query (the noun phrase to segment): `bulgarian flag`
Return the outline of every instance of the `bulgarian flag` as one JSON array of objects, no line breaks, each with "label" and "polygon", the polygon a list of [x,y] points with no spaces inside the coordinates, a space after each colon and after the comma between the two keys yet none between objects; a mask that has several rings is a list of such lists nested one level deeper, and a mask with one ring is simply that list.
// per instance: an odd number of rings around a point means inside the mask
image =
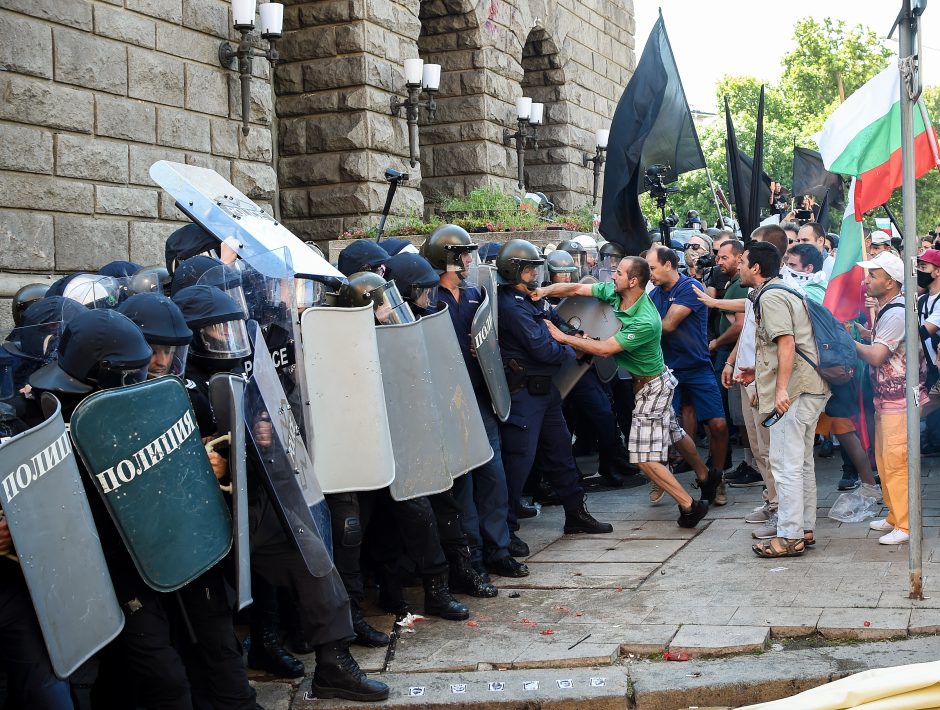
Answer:
[{"label": "bulgarian flag", "polygon": [[[901,117],[900,94],[902,88],[899,69],[892,64],[860,88],[835,110],[825,123],[821,132],[813,136],[819,146],[824,165],[831,172],[857,177],[854,201],[855,218],[861,222],[864,213],[886,203],[894,190],[902,185],[901,140]],[[940,165],[935,131],[928,118],[922,97],[918,102],[920,111],[914,110],[914,129],[915,177],[920,177],[934,167]]]},{"label": "bulgarian flag", "polygon": [[859,181],[853,177],[840,232],[839,246],[824,298],[823,305],[829,309],[838,320],[845,322],[856,319],[860,312],[864,310],[864,270],[856,263],[865,260],[862,223],[856,219],[854,204]]}]

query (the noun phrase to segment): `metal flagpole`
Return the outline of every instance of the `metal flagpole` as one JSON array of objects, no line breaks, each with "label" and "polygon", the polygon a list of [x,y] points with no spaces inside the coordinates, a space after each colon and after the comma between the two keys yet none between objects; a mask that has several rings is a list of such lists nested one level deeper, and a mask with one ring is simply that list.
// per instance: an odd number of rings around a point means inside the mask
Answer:
[{"label": "metal flagpole", "polygon": [[707,163],[705,167],[706,174],[713,197],[714,202],[718,216],[718,222],[722,224],[723,216],[721,212],[720,205],[712,178]]},{"label": "metal flagpole", "polygon": [[918,333],[916,267],[917,262],[916,229],[916,210],[913,117],[915,104],[921,93],[921,83],[917,63],[919,58],[914,55],[916,45],[918,16],[912,12],[912,0],[902,0],[902,9],[898,17],[899,39],[899,69],[901,73],[900,105],[901,109],[902,191],[904,232],[911,239],[905,240],[903,252],[906,261],[904,278],[905,294],[905,338],[909,504],[910,535],[909,548],[910,599],[923,599],[922,552],[922,519],[920,442],[919,361],[921,346]]}]

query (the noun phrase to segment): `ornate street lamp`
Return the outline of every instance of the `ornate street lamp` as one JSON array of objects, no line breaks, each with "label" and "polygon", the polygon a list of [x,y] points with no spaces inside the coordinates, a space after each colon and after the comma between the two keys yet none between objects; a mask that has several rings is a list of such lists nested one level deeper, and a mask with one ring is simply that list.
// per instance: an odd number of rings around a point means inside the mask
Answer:
[{"label": "ornate street lamp", "polygon": [[514,133],[508,129],[504,129],[504,143],[508,146],[514,139],[516,144],[518,175],[518,186],[520,190],[525,190],[524,179],[524,153],[527,146],[527,141],[531,139],[533,148],[538,149],[536,132],[537,126],[542,125],[544,114],[544,103],[533,103],[532,99],[527,97],[519,97],[516,101],[516,109],[517,129]]},{"label": "ornate street lamp", "polygon": [[[416,167],[419,161],[418,134],[418,108],[426,108],[428,115],[428,122],[433,123],[436,117],[436,106],[435,96],[439,89],[441,70],[441,64],[425,64],[421,58],[405,59],[404,68],[406,84],[407,98],[403,100],[396,96],[392,97],[390,103],[392,115],[399,116],[402,108],[406,109],[410,163],[411,167]],[[428,97],[426,101],[421,100],[422,91],[427,92]]]},{"label": "ornate street lamp", "polygon": [[582,161],[585,168],[589,162],[593,163],[593,193],[592,205],[596,205],[600,174],[606,159],[605,155],[608,143],[610,130],[606,129],[598,129],[596,132],[596,152],[594,157],[587,153],[583,153]]}]

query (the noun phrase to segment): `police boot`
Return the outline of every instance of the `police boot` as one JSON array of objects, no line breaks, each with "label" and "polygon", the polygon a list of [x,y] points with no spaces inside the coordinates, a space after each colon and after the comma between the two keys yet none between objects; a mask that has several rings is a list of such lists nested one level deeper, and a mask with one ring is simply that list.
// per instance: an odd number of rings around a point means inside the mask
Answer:
[{"label": "police boot", "polygon": [[499,590],[488,580],[484,579],[474,568],[471,562],[469,548],[462,548],[456,552],[450,562],[449,586],[452,591],[480,598],[491,598],[497,596]]},{"label": "police boot", "polygon": [[390,639],[388,635],[379,631],[370,625],[365,619],[362,610],[355,602],[351,602],[350,608],[353,625],[353,629],[356,634],[355,643],[360,646],[376,648],[390,645]]},{"label": "police boot", "polygon": [[402,617],[411,612],[411,607],[405,599],[403,594],[400,576],[397,571],[386,565],[383,569],[380,585],[378,604],[386,612]]},{"label": "police boot", "polygon": [[437,616],[447,620],[467,620],[470,616],[469,608],[458,602],[452,595],[447,585],[448,574],[446,573],[435,575],[425,575],[424,580],[425,599],[424,606],[425,615]]},{"label": "police boot", "polygon": [[368,678],[348,651],[348,644],[344,642],[333,642],[316,647],[316,666],[311,685],[311,690],[315,696],[322,699],[335,698],[365,702],[386,700],[389,695],[389,689],[387,685],[379,681]]},{"label": "police boot", "polygon": [[254,670],[260,670],[275,676],[285,678],[299,678],[305,675],[305,667],[303,663],[288,652],[281,642],[279,634],[275,629],[265,628],[258,634],[252,634],[247,660],[248,667]]},{"label": "police boot", "polygon": [[612,532],[612,524],[600,522],[591,515],[586,508],[586,503],[583,501],[577,509],[570,511],[566,511],[564,530],[565,534],[583,533],[592,534],[602,534]]}]

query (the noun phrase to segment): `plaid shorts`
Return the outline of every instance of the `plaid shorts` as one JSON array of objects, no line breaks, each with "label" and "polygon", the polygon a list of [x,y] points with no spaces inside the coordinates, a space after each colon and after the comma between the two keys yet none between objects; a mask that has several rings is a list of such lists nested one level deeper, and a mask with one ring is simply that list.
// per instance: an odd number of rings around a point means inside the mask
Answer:
[{"label": "plaid shorts", "polygon": [[681,439],[685,434],[678,421],[671,402],[677,382],[668,369],[658,377],[646,383],[635,395],[635,407],[629,436],[628,447],[631,463],[653,462],[664,463],[668,460],[668,447]]}]

